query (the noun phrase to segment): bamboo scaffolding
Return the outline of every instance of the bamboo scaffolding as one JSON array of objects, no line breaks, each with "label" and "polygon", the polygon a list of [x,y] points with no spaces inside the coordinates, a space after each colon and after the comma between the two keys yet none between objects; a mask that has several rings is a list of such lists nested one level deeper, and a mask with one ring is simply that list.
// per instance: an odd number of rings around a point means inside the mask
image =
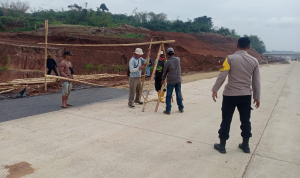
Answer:
[{"label": "bamboo scaffolding", "polygon": [[[151,42],[146,42],[142,43],[138,43],[124,44],[63,44],[47,43],[37,43],[42,45],[57,46],[77,46],[94,47],[114,47],[131,46],[135,46],[150,45]],[[158,41],[152,42],[152,45],[157,44],[166,43],[164,44],[169,43],[175,43],[175,40],[169,40],[165,41]]]},{"label": "bamboo scaffolding", "polygon": [[0,94],[4,93],[9,92],[16,89],[17,88],[14,88],[0,92]]},{"label": "bamboo scaffolding", "polygon": [[149,66],[149,61],[150,55],[152,44],[153,38],[151,38],[150,46],[149,46],[147,58],[146,66],[143,72],[142,81],[142,83],[140,91],[139,102],[141,99],[141,98],[143,90],[145,80],[148,64]]},{"label": "bamboo scaffolding", "polygon": [[[143,105],[142,112],[146,111],[145,110],[146,105],[147,101],[150,91],[150,90],[154,77],[158,62],[157,61],[155,65],[156,66],[154,66],[150,81],[149,80],[148,88],[145,100]],[[163,43],[162,42],[159,48],[158,55],[157,53],[157,58],[156,60],[158,61],[160,56],[162,46],[165,44]]]},{"label": "bamboo scaffolding", "polygon": [[47,42],[48,38],[48,20],[46,20],[45,23],[45,31],[46,29],[45,34],[45,74],[44,72],[45,80],[45,91],[47,91],[47,77],[46,79],[47,73],[47,44],[48,40]]},{"label": "bamboo scaffolding", "polygon": [[73,79],[62,77],[55,76],[49,75],[45,76],[49,78],[53,78],[60,79],[70,81],[82,83],[86,84],[91,85],[97,86],[104,87],[104,85],[100,85],[86,82],[79,80]]}]

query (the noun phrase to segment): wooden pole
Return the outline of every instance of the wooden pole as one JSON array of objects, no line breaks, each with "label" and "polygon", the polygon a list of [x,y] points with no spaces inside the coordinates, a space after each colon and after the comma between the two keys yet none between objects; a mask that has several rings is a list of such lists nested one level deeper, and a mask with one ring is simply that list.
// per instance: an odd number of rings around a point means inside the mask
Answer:
[{"label": "wooden pole", "polygon": [[[160,93],[159,98],[156,105],[155,112],[157,112],[159,104],[160,104],[160,100],[162,95],[162,92],[165,87],[167,79],[167,78],[166,76],[164,83],[161,88],[161,92]],[[164,45],[162,47],[163,49],[165,60],[166,63],[167,59],[165,48]],[[173,95],[172,98],[173,100]]]},{"label": "wooden pole", "polygon": [[46,43],[37,43],[43,45],[44,45],[48,44],[46,45],[53,46],[78,46],[95,47],[112,47],[129,46],[136,46],[149,45],[151,42],[153,46],[154,44],[169,43],[175,43],[175,40],[168,40],[166,41],[161,41],[149,42],[139,43],[123,44],[62,44]]},{"label": "wooden pole", "polygon": [[47,78],[53,78],[65,80],[70,81],[82,83],[90,85],[99,86],[104,87],[104,85],[100,85],[86,82],[78,80],[68,78],[62,77],[57,76],[47,75]]},{"label": "wooden pole", "polygon": [[47,91],[47,76],[46,78],[47,74],[47,45],[48,31],[48,20],[46,20],[45,23],[45,72],[44,70],[45,74],[44,72],[45,80],[45,91]]},{"label": "wooden pole", "polygon": [[140,92],[139,100],[140,102],[141,98],[143,90],[145,80],[147,68],[149,64],[149,61],[150,55],[152,44],[153,38],[151,38],[150,47],[149,45],[148,53],[149,55],[147,55],[147,59],[146,66],[143,72],[142,81]]},{"label": "wooden pole", "polygon": [[11,88],[11,89],[0,92],[0,94],[4,93],[9,92],[16,89],[17,88]]},{"label": "wooden pole", "polygon": [[152,83],[152,82],[154,78],[155,73],[157,66],[161,51],[161,49],[163,45],[163,44],[162,42],[159,48],[158,54],[157,55],[157,59],[156,59],[157,61],[153,69],[153,70],[150,81],[149,80],[148,88],[145,100],[144,99],[144,104],[142,110],[143,113],[145,110],[146,105],[148,98],[149,92],[150,94],[150,90]]}]

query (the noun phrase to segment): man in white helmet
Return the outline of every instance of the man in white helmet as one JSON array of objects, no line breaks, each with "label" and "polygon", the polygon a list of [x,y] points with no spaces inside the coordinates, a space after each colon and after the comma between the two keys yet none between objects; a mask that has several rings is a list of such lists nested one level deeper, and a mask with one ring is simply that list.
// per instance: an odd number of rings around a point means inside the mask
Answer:
[{"label": "man in white helmet", "polygon": [[143,54],[143,52],[141,48],[136,48],[136,49],[132,58],[130,59],[129,64],[130,79],[129,80],[129,97],[128,106],[131,108],[135,108],[134,103],[141,104],[143,104],[144,103],[139,100],[141,85],[141,73],[145,66],[146,60],[141,57]]}]

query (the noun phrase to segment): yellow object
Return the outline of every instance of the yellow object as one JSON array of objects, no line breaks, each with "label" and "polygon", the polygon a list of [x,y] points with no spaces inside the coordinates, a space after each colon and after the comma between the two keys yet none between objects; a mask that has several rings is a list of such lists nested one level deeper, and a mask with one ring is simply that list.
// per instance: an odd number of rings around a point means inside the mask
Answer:
[{"label": "yellow object", "polygon": [[226,58],[223,64],[223,67],[219,70],[222,71],[228,71],[230,68],[230,66],[228,62],[227,58]]},{"label": "yellow object", "polygon": [[162,93],[161,100],[160,100],[163,104],[165,102],[164,99],[165,91],[162,91]]}]

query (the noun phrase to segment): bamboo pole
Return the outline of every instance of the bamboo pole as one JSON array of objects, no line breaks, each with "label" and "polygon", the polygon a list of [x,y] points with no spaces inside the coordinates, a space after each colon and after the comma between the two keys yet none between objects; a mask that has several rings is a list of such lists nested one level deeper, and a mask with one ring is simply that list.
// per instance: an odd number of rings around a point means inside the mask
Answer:
[{"label": "bamboo pole", "polygon": [[[157,66],[158,62],[157,61],[153,69],[153,74],[152,72],[151,78],[148,85],[148,88],[146,96],[142,110],[143,113],[145,110],[146,105],[147,101],[149,95],[152,82],[154,78],[155,73]],[[160,56],[161,50],[162,47],[164,43],[161,43],[160,47],[159,48],[158,55],[157,53],[157,58],[156,60],[158,61]]]},{"label": "bamboo pole", "polygon": [[46,78],[47,74],[47,47],[48,33],[48,20],[46,20],[45,23],[45,31],[46,29],[45,34],[45,75],[44,73],[45,79],[45,91],[47,91],[47,76]]},{"label": "bamboo pole", "polygon": [[0,92],[0,94],[4,93],[9,92],[16,89],[17,88],[14,88]]},{"label": "bamboo pole", "polygon": [[[151,42],[146,42],[142,43],[138,43],[124,44],[63,44],[47,43],[37,43],[42,45],[57,46],[77,46],[94,47],[114,47],[131,46],[136,46],[149,45]],[[152,42],[152,46],[153,45],[155,44],[168,43],[175,43],[175,40],[168,40],[166,41],[158,41]]]},{"label": "bamboo pole", "polygon": [[65,80],[70,81],[82,83],[90,85],[99,86],[104,87],[104,85],[100,85],[86,82],[78,80],[68,78],[62,77],[57,76],[47,75],[47,78],[53,78]]},{"label": "bamboo pole", "polygon": [[145,80],[147,68],[149,64],[150,53],[151,51],[152,44],[153,38],[151,38],[150,47],[149,45],[147,59],[146,66],[143,72],[142,81],[140,92],[139,99],[140,102],[142,94]]}]

